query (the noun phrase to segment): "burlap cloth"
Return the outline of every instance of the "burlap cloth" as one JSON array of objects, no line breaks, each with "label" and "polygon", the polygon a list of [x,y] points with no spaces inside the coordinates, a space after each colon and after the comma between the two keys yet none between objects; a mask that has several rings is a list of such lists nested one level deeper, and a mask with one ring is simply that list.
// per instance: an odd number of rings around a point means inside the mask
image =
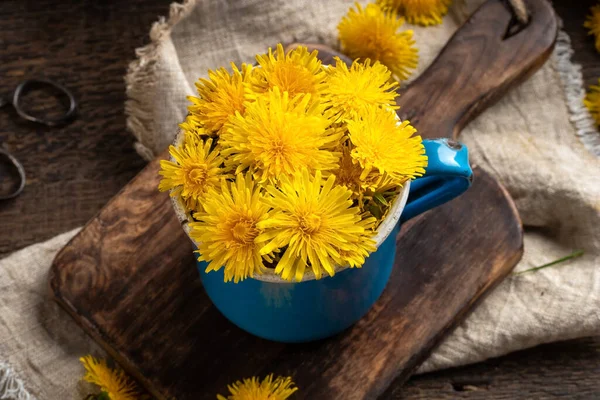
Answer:
[{"label": "burlap cloth", "polygon": [[[523,270],[560,258],[575,249],[585,249],[584,257],[537,272],[508,277],[435,351],[418,372],[423,372],[476,362],[543,343],[600,334],[600,163],[591,153],[599,153],[600,138],[581,102],[583,94],[580,69],[570,62],[571,51],[568,37],[562,32],[553,56],[539,72],[468,126],[461,138],[469,147],[473,162],[496,176],[514,197],[525,226],[525,255],[515,270]],[[296,40],[316,41],[335,45],[336,25],[354,1],[268,0],[197,0],[171,6],[171,16],[155,24],[150,32],[152,43],[139,50],[126,78],[128,126],[139,140],[136,148],[148,159],[162,150],[172,141],[176,126],[186,115],[186,95],[193,94],[194,82],[209,69],[235,62],[252,62],[254,54],[264,52],[267,47]],[[90,352],[103,353],[48,296],[47,273],[54,255],[76,232],[72,231],[44,243],[28,247],[0,261],[0,399],[26,398],[53,399],[81,398],[78,382],[82,372],[77,358]],[[458,26],[459,13],[454,9],[441,26],[427,28],[413,27],[420,52],[420,71],[424,70]],[[476,5],[467,3],[467,10]]]}]

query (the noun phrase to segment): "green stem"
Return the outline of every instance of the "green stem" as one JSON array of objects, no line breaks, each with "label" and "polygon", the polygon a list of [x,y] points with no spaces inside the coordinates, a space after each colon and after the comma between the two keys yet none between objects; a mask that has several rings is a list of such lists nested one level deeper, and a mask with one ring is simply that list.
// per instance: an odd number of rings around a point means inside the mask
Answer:
[{"label": "green stem", "polygon": [[564,262],[568,260],[576,258],[581,256],[585,253],[584,252],[583,250],[577,250],[567,256],[561,258],[546,264],[519,272],[513,273],[513,275],[520,275],[525,273],[532,272],[545,268]]}]

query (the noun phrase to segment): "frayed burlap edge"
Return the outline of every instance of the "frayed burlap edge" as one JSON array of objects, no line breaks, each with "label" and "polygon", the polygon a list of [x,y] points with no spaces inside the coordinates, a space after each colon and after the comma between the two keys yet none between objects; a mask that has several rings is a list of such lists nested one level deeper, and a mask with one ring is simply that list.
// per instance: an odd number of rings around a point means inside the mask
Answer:
[{"label": "frayed burlap edge", "polygon": [[153,124],[153,104],[155,99],[148,95],[156,82],[155,69],[158,61],[159,49],[165,39],[170,36],[172,28],[182,19],[188,16],[196,4],[196,0],[186,0],[182,3],[171,3],[168,19],[161,17],[153,25],[150,31],[151,43],[135,50],[137,58],[129,64],[128,71],[125,78],[127,99],[125,102],[126,126],[133,133],[137,140],[134,146],[139,155],[149,162],[156,156],[153,151],[141,142],[143,136],[156,135],[155,128]]},{"label": "frayed burlap edge", "polygon": [[7,364],[3,362],[0,362],[0,400],[36,400],[24,387],[23,383],[16,375],[13,369]]},{"label": "frayed burlap edge", "polygon": [[555,49],[553,53],[552,60],[561,80],[565,94],[566,101],[570,116],[570,121],[573,125],[579,138],[586,148],[595,155],[600,157],[600,132],[596,129],[595,122],[583,102],[586,93],[584,87],[581,66],[572,62],[572,57],[574,52],[571,45],[571,40],[567,33],[561,30],[558,35]]}]

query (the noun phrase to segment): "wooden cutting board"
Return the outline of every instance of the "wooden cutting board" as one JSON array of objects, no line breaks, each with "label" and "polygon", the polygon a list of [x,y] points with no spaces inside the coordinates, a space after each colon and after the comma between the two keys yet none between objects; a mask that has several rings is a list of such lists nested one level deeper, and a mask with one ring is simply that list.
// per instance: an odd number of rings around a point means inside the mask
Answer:
[{"label": "wooden cutting board", "polygon": [[[226,385],[241,378],[272,373],[292,376],[300,389],[294,399],[369,399],[378,397],[391,385],[404,382],[451,328],[460,322],[485,293],[509,273],[522,255],[522,229],[518,214],[508,194],[495,179],[476,167],[474,185],[464,196],[406,223],[398,237],[396,264],[386,290],[370,312],[354,326],[338,336],[310,344],[282,344],[250,336],[227,321],[210,302],[203,289],[194,263],[191,244],[178,223],[166,194],[157,192],[159,160],[153,161],[102,209],[56,257],[49,276],[52,294],[74,319],[158,399],[214,399],[217,393],[226,393]],[[533,18],[523,30],[506,37],[514,20],[510,11],[500,0],[490,0],[481,7],[452,39],[431,67],[403,93],[401,116],[409,116],[424,137],[456,136],[461,127],[511,86],[528,76],[548,58],[556,37],[557,25],[553,10],[545,0],[526,1]]]}]

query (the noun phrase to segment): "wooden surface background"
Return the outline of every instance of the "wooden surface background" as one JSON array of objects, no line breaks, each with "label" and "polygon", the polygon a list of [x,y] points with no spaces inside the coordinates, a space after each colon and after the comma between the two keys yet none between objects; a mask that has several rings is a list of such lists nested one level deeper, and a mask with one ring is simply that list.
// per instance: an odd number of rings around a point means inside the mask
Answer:
[{"label": "wooden surface background", "polygon": [[[22,161],[28,174],[28,184],[24,193],[17,199],[0,203],[0,256],[81,225],[94,215],[115,193],[146,164],[132,149],[133,137],[126,131],[123,104],[125,98],[123,76],[136,48],[147,42],[149,27],[161,15],[167,14],[170,0],[19,0],[2,0],[0,4],[0,95],[9,95],[21,80],[34,77],[55,79],[72,90],[80,102],[79,118],[67,127],[55,129],[41,127],[19,120],[12,110],[0,109],[0,146],[12,152]],[[545,345],[475,365],[412,378],[404,387],[389,390],[383,399],[425,399],[600,398],[600,337]],[[593,39],[587,36],[582,24],[587,11],[596,1],[555,0],[555,7],[573,41],[575,61],[582,64],[586,85],[596,83],[600,75],[600,56],[593,49]]]}]

